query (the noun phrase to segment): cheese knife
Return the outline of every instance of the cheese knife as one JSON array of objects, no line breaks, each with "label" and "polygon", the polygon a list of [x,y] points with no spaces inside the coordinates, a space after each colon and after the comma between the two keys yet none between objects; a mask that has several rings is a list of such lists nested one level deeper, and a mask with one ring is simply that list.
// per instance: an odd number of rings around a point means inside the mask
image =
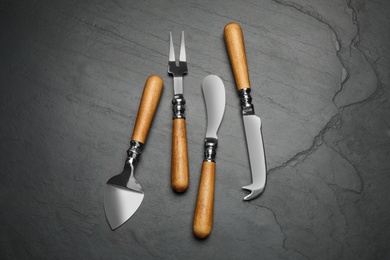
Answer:
[{"label": "cheese knife", "polygon": [[199,185],[193,225],[193,229],[194,235],[198,238],[203,239],[209,236],[211,232],[213,221],[214,199],[214,190],[216,166],[215,160],[218,141],[217,132],[224,114],[226,98],[225,95],[225,89],[222,81],[218,76],[210,75],[203,80],[202,85],[203,93],[205,101],[207,113],[207,124],[206,137],[204,142],[205,146],[204,155],[204,160],[202,166],[202,171]]},{"label": "cheese knife", "polygon": [[144,191],[140,183],[134,178],[135,167],[143,148],[162,92],[163,86],[163,82],[162,78],[156,75],[152,75],[147,80],[145,84],[143,93],[139,108],[137,117],[133,132],[130,149],[128,151],[128,157],[126,160],[123,172],[120,174],[110,178],[105,186],[104,195],[104,208],[107,220],[112,230],[116,229],[126,222],[137,210],[143,201],[144,195]]},{"label": "cheese knife", "polygon": [[252,177],[252,184],[242,187],[244,189],[250,191],[250,194],[244,197],[244,200],[251,200],[256,198],[261,195],[265,187],[266,181],[266,165],[263,141],[261,130],[261,119],[256,115],[252,104],[251,89],[245,51],[244,39],[241,27],[236,23],[233,22],[226,25],[224,31],[224,37],[234,76],[240,99],[246,138],[247,148],[248,152]]}]

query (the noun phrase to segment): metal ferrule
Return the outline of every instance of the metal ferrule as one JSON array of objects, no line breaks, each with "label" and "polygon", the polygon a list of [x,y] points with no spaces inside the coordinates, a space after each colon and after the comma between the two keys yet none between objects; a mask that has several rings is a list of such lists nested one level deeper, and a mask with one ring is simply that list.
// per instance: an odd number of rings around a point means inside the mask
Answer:
[{"label": "metal ferrule", "polygon": [[216,152],[218,141],[218,139],[212,138],[206,138],[204,143],[205,143],[204,157],[204,161],[211,162],[215,162]]},{"label": "metal ferrule", "polygon": [[140,156],[142,151],[143,143],[133,140],[131,140],[130,145],[130,147],[127,152],[128,156],[127,160],[125,161],[134,166],[138,160],[138,159]]},{"label": "metal ferrule", "polygon": [[177,94],[179,95],[174,95],[174,97],[172,101],[173,109],[172,107],[173,113],[173,119],[180,118],[184,118],[185,120],[185,104],[186,102],[182,94]]},{"label": "metal ferrule", "polygon": [[239,89],[239,94],[242,111],[242,114],[245,115],[253,115],[255,114],[253,105],[252,104],[252,98],[250,94],[251,90],[250,88],[244,88],[240,90]]}]

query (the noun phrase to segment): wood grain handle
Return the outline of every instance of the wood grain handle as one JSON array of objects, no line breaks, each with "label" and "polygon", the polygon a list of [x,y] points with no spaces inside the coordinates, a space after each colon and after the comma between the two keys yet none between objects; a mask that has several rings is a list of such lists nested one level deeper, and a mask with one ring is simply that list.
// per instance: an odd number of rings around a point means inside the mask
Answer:
[{"label": "wood grain handle", "polygon": [[188,156],[187,147],[186,126],[186,122],[184,118],[174,118],[173,121],[172,144],[172,159],[171,163],[172,167],[171,180],[172,188],[177,192],[182,192],[186,191],[189,185],[189,175]]},{"label": "wood grain handle", "polygon": [[245,50],[244,39],[241,27],[236,23],[233,22],[226,25],[224,31],[224,35],[225,41],[230,59],[230,61],[236,83],[237,89],[240,90],[244,88],[250,88],[250,83],[247,63]]},{"label": "wood grain handle", "polygon": [[209,236],[211,232],[213,222],[214,200],[215,173],[216,166],[215,162],[206,162],[203,161],[201,177],[199,186],[195,212],[194,216],[193,229],[194,235],[198,238],[203,239]]},{"label": "wood grain handle", "polygon": [[140,142],[144,144],[146,140],[155,112],[157,108],[162,91],[163,87],[163,82],[162,78],[156,75],[152,75],[147,79],[145,84],[141,101],[139,108],[137,117],[133,132],[132,139],[133,140]]}]

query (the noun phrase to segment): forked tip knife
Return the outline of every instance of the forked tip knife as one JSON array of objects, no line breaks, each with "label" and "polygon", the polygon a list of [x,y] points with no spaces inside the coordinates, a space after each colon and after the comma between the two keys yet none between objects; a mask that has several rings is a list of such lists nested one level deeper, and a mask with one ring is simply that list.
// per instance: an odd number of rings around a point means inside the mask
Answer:
[{"label": "forked tip knife", "polygon": [[233,22],[226,25],[224,31],[224,36],[234,76],[240,99],[246,138],[248,152],[252,177],[252,184],[242,187],[244,189],[250,191],[250,194],[243,198],[246,200],[251,200],[257,198],[264,190],[266,182],[266,166],[264,148],[261,130],[261,119],[255,115],[254,108],[252,104],[252,98],[250,94],[251,90],[247,63],[244,43],[244,39],[241,27],[236,23]]}]

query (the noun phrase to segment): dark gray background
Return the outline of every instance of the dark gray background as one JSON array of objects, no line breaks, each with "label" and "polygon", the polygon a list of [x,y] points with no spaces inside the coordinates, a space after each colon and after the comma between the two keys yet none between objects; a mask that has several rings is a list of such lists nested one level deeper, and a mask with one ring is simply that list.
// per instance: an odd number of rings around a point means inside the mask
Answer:
[{"label": "dark gray background", "polygon": [[[389,90],[390,6],[388,1],[253,0],[239,1],[120,1],[48,1],[0,1],[0,108],[1,112],[0,193],[0,253],[3,259],[27,258],[68,259],[100,258],[215,259],[363,259],[390,258],[390,113]],[[112,232],[106,221],[103,208],[103,188],[107,179],[122,170],[145,80],[150,74],[158,74],[164,79],[165,87],[137,172],[137,177],[145,189],[145,199],[136,214],[121,228]],[[240,187],[251,182],[238,98],[223,39],[223,27],[232,20],[238,22],[243,28],[256,113],[262,118],[268,169],[268,181],[264,195],[250,202],[241,201],[246,194]],[[200,82],[209,74],[219,75],[225,83],[227,106],[219,132],[213,232],[207,240],[199,241],[192,234],[192,220],[202,162],[206,117]],[[174,194],[170,187],[170,172],[172,79],[167,74],[169,30],[172,30],[177,51],[181,29],[185,31],[189,72],[184,81],[190,166],[190,189],[183,195]]]}]

